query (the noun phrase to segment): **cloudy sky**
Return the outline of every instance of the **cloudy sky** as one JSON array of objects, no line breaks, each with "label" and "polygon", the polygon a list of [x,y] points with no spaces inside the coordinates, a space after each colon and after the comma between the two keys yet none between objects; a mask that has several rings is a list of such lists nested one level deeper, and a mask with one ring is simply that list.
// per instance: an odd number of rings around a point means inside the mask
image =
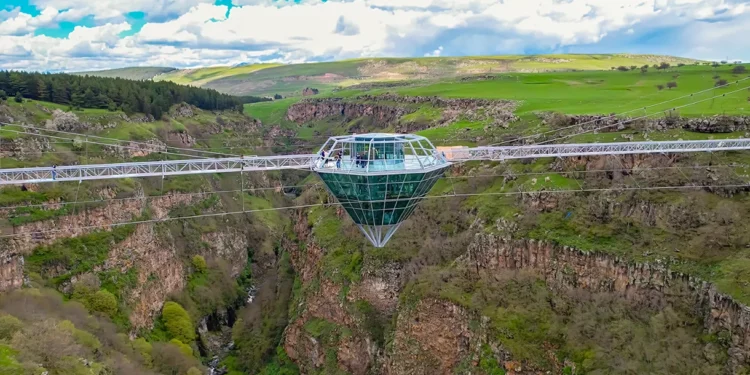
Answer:
[{"label": "cloudy sky", "polygon": [[750,0],[301,0],[0,0],[0,68],[48,71],[79,71],[131,66],[189,67],[264,62],[294,63],[378,56],[456,56],[465,55],[617,52],[666,54],[705,59],[750,60]]}]

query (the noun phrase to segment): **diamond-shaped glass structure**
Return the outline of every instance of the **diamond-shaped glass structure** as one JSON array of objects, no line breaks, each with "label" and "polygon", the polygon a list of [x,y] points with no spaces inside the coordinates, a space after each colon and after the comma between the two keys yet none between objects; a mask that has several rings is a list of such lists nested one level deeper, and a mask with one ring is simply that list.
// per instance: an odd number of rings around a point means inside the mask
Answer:
[{"label": "diamond-shaped glass structure", "polygon": [[383,247],[389,240],[401,224],[414,210],[418,204],[450,165],[444,156],[424,137],[407,134],[381,134],[377,133],[334,137],[330,138],[319,151],[314,169],[319,175],[332,195],[336,197],[340,203],[372,244],[376,247]]}]

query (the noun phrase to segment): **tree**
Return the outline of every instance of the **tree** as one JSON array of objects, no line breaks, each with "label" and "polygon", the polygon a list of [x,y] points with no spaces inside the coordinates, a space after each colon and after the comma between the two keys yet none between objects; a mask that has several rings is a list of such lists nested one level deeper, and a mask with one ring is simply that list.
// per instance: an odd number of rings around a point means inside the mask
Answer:
[{"label": "tree", "polygon": [[675,88],[677,87],[677,83],[673,81],[669,81],[671,82],[667,82],[666,87],[669,89]]},{"label": "tree", "polygon": [[640,68],[641,72],[642,73],[644,74],[648,72],[648,67],[649,66],[645,65]]},{"label": "tree", "polygon": [[118,308],[116,297],[110,292],[106,290],[99,290],[88,298],[87,306],[91,311],[100,312],[112,318],[117,312]]},{"label": "tree", "polygon": [[716,67],[720,66],[721,65],[717,62],[715,61],[711,63],[711,66],[715,68]]},{"label": "tree", "polygon": [[0,90],[0,101],[8,100],[7,99],[7,94],[4,90]]},{"label": "tree", "polygon": [[670,64],[666,62],[665,62],[660,63],[658,70],[659,69],[665,70],[670,68]]},{"label": "tree", "polygon": [[659,91],[663,90],[664,89],[664,85],[659,84],[659,85],[656,86]]},{"label": "tree", "polygon": [[206,262],[203,256],[199,255],[195,255],[192,259],[193,266],[195,267],[196,271],[202,273],[206,270],[207,266]]},{"label": "tree", "polygon": [[24,326],[22,322],[19,319],[12,315],[0,315],[0,340],[10,340],[16,332],[20,331]]},{"label": "tree", "polygon": [[678,65],[678,67],[682,67],[686,65],[683,63],[678,63],[677,67]]},{"label": "tree", "polygon": [[170,343],[154,343],[152,350],[153,366],[155,370],[162,374],[171,375],[185,375],[192,367],[201,368],[200,364],[196,358],[187,356],[182,352],[178,346]]},{"label": "tree", "polygon": [[171,301],[164,304],[162,314],[167,330],[171,337],[179,340],[184,343],[188,343],[194,341],[196,336],[192,321],[188,313],[182,306],[177,303]]},{"label": "tree", "polygon": [[11,345],[19,352],[19,359],[27,361],[31,361],[42,364],[46,369],[52,370],[55,374],[57,369],[63,365],[66,357],[76,356],[82,353],[81,347],[75,342],[72,332],[61,326],[59,322],[49,319],[34,324],[20,331],[15,333],[11,341]]},{"label": "tree", "polygon": [[23,96],[20,91],[18,93],[17,91],[15,98],[15,102],[20,103],[24,102],[23,101]]},{"label": "tree", "polygon": [[733,67],[732,72],[734,74],[744,74],[747,70],[745,66],[741,65],[738,65]]},{"label": "tree", "polygon": [[634,65],[632,66],[630,66],[630,70],[636,70],[638,67]]},{"label": "tree", "polygon": [[621,66],[617,67],[617,70],[622,71],[628,71],[629,69],[628,67],[624,66]]},{"label": "tree", "polygon": [[728,63],[727,62],[726,60],[725,60],[723,60],[719,62],[723,65]]},{"label": "tree", "polygon": [[283,98],[280,94],[275,94],[273,97],[274,100],[279,100]]}]

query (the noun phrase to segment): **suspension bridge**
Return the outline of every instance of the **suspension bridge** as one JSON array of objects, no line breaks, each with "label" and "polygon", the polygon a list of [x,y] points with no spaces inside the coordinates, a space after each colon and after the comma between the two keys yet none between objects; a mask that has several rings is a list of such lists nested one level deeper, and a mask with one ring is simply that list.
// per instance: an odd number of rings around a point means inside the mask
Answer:
[{"label": "suspension bridge", "polygon": [[[480,147],[435,147],[426,137],[410,134],[373,133],[331,137],[324,143],[317,154],[300,154],[269,156],[234,156],[203,150],[171,147],[155,150],[161,153],[194,158],[181,160],[173,160],[0,169],[0,185],[15,185],[125,178],[158,177],[207,174],[258,172],[280,170],[306,170],[317,174],[331,195],[335,197],[374,247],[383,247],[415,209],[446,170],[455,164],[472,161],[487,161],[500,162],[517,159],[582,157],[610,155],[718,152],[750,150],[750,139],[651,141],[636,142],[510,145],[496,145]],[[107,138],[53,130],[58,136],[40,134],[39,129],[28,125],[7,124],[23,130],[1,129],[10,132],[70,140],[70,136],[85,137],[84,142],[113,146],[102,142]],[[620,125],[656,114],[646,115],[557,138],[552,141]],[[721,97],[728,93],[724,93],[676,107],[680,108]],[[583,128],[588,123],[582,123],[544,133],[555,132],[573,127]],[[198,156],[184,152],[198,152],[210,154]],[[689,97],[715,88],[683,96]],[[729,92],[744,91],[746,87]],[[673,102],[681,97],[660,103]],[[154,144],[145,144],[151,150]]]}]

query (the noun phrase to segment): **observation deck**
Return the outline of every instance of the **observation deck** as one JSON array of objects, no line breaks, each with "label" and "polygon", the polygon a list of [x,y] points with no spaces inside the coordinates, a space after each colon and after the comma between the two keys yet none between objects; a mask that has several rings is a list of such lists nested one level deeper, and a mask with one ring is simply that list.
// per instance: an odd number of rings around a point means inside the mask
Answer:
[{"label": "observation deck", "polygon": [[320,150],[313,163],[313,169],[320,177],[329,191],[341,204],[370,242],[376,247],[383,247],[390,239],[404,220],[408,218],[422,199],[451,164],[425,137],[408,134],[387,134],[375,133],[330,138]]}]

